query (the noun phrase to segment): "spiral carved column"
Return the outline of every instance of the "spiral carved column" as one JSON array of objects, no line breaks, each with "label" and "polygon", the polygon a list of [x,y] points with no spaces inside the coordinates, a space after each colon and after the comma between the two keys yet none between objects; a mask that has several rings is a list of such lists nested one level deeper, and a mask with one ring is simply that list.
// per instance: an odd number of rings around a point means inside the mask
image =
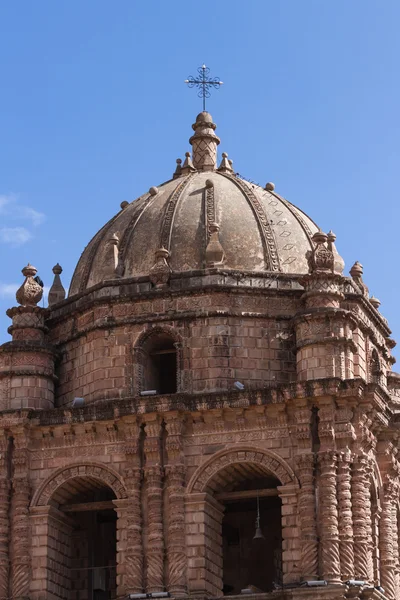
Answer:
[{"label": "spiral carved column", "polygon": [[320,470],[320,502],[319,513],[321,548],[321,568],[323,577],[330,583],[341,583],[340,570],[339,536],[338,523],[337,490],[337,459],[335,451],[326,451],[318,455]]},{"label": "spiral carved column", "polygon": [[126,483],[129,490],[129,505],[125,511],[126,521],[126,525],[128,533],[127,537],[125,559],[125,589],[127,594],[132,593],[139,593],[143,592],[143,556],[142,533],[141,496],[141,482],[142,472],[140,468],[132,468],[127,471],[126,476]]},{"label": "spiral carved column", "polygon": [[164,590],[164,547],[163,524],[163,471],[160,466],[155,465],[145,468],[145,476],[147,487],[148,532],[147,557],[147,571],[146,575],[147,585],[147,592],[152,593]]},{"label": "spiral carved column", "polygon": [[22,598],[28,596],[30,579],[29,526],[29,513],[30,491],[30,485],[26,478],[18,477],[13,480],[12,485],[11,528],[11,562],[12,566],[11,571],[11,598]]},{"label": "spiral carved column", "polygon": [[395,564],[395,582],[396,598],[400,598],[400,583],[399,579],[400,573],[399,550],[399,520],[398,505],[395,500],[392,504],[392,515],[393,549],[393,553]]},{"label": "spiral carved column", "polygon": [[355,578],[372,583],[373,577],[372,544],[372,521],[370,491],[369,471],[368,460],[362,456],[357,456],[353,464],[352,487],[353,524],[354,538],[354,552]]},{"label": "spiral carved column", "polygon": [[313,454],[305,454],[297,456],[297,467],[298,475],[301,487],[299,494],[299,510],[301,537],[301,574],[303,580],[311,580],[318,579],[318,542],[316,512],[315,487],[315,459]]},{"label": "spiral carved column", "polygon": [[350,451],[345,451],[338,454],[338,479],[337,484],[338,506],[339,538],[340,561],[341,567],[341,578],[345,581],[354,577],[354,555],[353,532],[352,502],[351,493],[351,472],[352,456]]},{"label": "spiral carved column", "polygon": [[9,588],[9,505],[10,487],[9,480],[5,477],[1,477],[0,480],[0,598],[7,598],[9,595],[8,586]]},{"label": "spiral carved column", "polygon": [[185,469],[184,465],[174,465],[166,468],[167,480],[167,488],[169,509],[168,528],[168,542],[167,549],[169,570],[168,568],[168,591],[174,596],[184,595],[186,592],[186,569],[187,561],[185,545],[185,507],[184,502],[185,480]]},{"label": "spiral carved column", "polygon": [[397,487],[386,484],[384,488],[384,492],[382,500],[382,511],[380,525],[380,545],[381,567],[381,585],[385,590],[385,594],[388,600],[396,600],[396,558],[394,552],[394,538],[398,531],[394,529],[395,524],[393,521],[393,509],[395,505],[395,501],[397,494]]}]

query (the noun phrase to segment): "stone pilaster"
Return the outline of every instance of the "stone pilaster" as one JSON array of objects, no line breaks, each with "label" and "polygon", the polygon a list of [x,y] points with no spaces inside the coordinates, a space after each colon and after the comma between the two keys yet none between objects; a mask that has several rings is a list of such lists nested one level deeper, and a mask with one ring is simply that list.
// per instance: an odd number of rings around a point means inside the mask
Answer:
[{"label": "stone pilaster", "polygon": [[345,581],[354,577],[354,554],[353,531],[352,503],[351,492],[351,479],[352,453],[347,449],[338,453],[338,468],[337,487],[338,509],[339,541],[341,572],[341,578]]},{"label": "stone pilaster", "polygon": [[11,596],[14,598],[24,598],[28,596],[30,580],[30,532],[29,519],[30,485],[28,480],[24,477],[14,477],[12,484],[11,536]]},{"label": "stone pilaster", "polygon": [[354,554],[355,578],[368,582],[372,582],[373,578],[372,543],[372,522],[370,488],[370,469],[369,462],[366,456],[361,455],[356,457],[353,464],[352,483],[351,487],[352,493],[353,520],[354,542]]},{"label": "stone pilaster", "polygon": [[396,570],[397,556],[395,556],[395,544],[398,550],[398,543],[394,543],[397,536],[397,519],[393,518],[397,503],[398,497],[398,486],[389,480],[384,486],[382,501],[382,511],[380,523],[380,542],[379,546],[381,562],[381,585],[385,590],[385,594],[388,600],[396,600]]},{"label": "stone pilaster", "polygon": [[125,522],[125,526],[127,531],[125,549],[123,560],[124,566],[124,593],[142,593],[144,588],[143,575],[143,554],[142,531],[142,505],[141,496],[142,472],[140,454],[140,428],[135,418],[131,421],[126,420],[124,423],[125,445],[125,452],[127,464],[124,478],[129,500],[124,502],[124,507],[120,506],[119,511],[124,514]]},{"label": "stone pilaster", "polygon": [[174,596],[185,595],[187,590],[186,576],[187,566],[187,561],[185,543],[185,508],[184,499],[186,470],[184,464],[182,437],[184,424],[182,415],[174,414],[166,418],[166,427],[167,433],[166,446],[168,461],[166,468],[167,482],[168,510],[167,524],[168,530],[167,541],[168,571],[168,591]]},{"label": "stone pilaster", "polygon": [[335,451],[326,451],[319,454],[318,458],[320,471],[319,482],[319,528],[321,543],[321,569],[323,578],[330,583],[341,583],[340,568],[339,536],[338,521],[337,492],[337,457]]},{"label": "stone pilaster", "polygon": [[161,426],[159,418],[155,417],[152,420],[148,420],[145,426],[146,437],[144,442],[145,458],[145,465],[144,472],[147,496],[147,558],[146,581],[146,591],[149,593],[164,591],[164,543],[163,520],[163,481],[164,471],[162,466],[161,451]]},{"label": "stone pilaster", "polygon": [[14,598],[20,598],[27,597],[29,593],[30,575],[30,531],[29,510],[31,491],[28,473],[29,468],[28,461],[28,434],[23,428],[17,431],[13,431],[14,444],[13,461],[13,466],[14,472],[12,482],[11,509],[11,542],[10,546],[11,556],[11,596]]},{"label": "stone pilaster", "polygon": [[9,568],[10,564],[9,559],[9,520],[10,484],[7,469],[7,449],[8,441],[4,434],[0,439],[0,598],[7,598],[9,595]]},{"label": "stone pilaster", "polygon": [[301,554],[301,578],[305,581],[318,579],[318,536],[316,514],[315,481],[315,457],[313,453],[304,454],[298,455],[296,459],[297,465],[297,474],[300,482],[299,499],[300,534]]},{"label": "stone pilaster", "polygon": [[127,594],[132,593],[139,593],[143,591],[143,556],[142,533],[141,488],[142,470],[138,467],[127,470],[125,480],[129,494],[129,504],[125,510],[127,533],[126,549],[124,558],[125,572],[125,590]]},{"label": "stone pilaster", "polygon": [[392,502],[392,524],[393,546],[393,553],[395,564],[395,588],[396,598],[400,598],[400,581],[399,579],[400,575],[399,536],[399,510],[397,502]]},{"label": "stone pilaster", "polygon": [[187,561],[185,543],[185,508],[184,504],[185,480],[185,469],[184,465],[171,465],[166,467],[167,481],[167,488],[169,509],[168,526],[168,543],[167,547],[168,561],[168,590],[172,596],[180,596],[186,594],[186,575]]}]

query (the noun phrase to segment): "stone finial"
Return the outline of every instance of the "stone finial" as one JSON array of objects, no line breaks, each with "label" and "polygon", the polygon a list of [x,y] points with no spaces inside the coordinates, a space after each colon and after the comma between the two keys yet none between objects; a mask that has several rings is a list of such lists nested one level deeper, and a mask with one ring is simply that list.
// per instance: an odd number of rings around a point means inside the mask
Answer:
[{"label": "stone finial", "polygon": [[124,210],[128,205],[129,207],[129,202],[127,201],[122,201],[120,205],[121,209]]},{"label": "stone finial", "polygon": [[379,299],[373,296],[369,298],[371,305],[377,310],[378,310],[381,303]]},{"label": "stone finial", "polygon": [[207,179],[205,183],[205,187],[208,189],[209,189],[213,188],[214,184],[212,180],[211,179]]},{"label": "stone finial", "polygon": [[271,182],[267,182],[265,185],[265,190],[268,191],[274,191],[275,188],[275,184]]},{"label": "stone finial", "polygon": [[327,237],[328,245],[328,249],[333,252],[334,256],[334,272],[342,275],[344,268],[345,264],[343,259],[338,253],[335,245],[336,235],[331,231],[328,232]]},{"label": "stone finial", "polygon": [[150,280],[156,288],[161,288],[166,286],[170,278],[171,270],[167,261],[170,255],[168,250],[164,248],[159,248],[155,253],[156,262],[151,269],[149,276]]},{"label": "stone finial", "polygon": [[149,188],[149,193],[152,197],[153,196],[157,195],[158,191],[159,191],[157,187],[155,186],[153,186]]},{"label": "stone finial", "polygon": [[228,154],[224,152],[223,154],[222,152],[222,159],[218,169],[219,172],[228,173],[232,173],[233,171],[232,167],[229,160],[228,159]]},{"label": "stone finial", "polygon": [[204,171],[212,171],[216,169],[217,151],[217,147],[221,140],[214,133],[216,126],[213,122],[212,117],[207,111],[202,111],[196,118],[196,122],[191,126],[195,132],[189,141],[193,148],[193,164],[196,169]]},{"label": "stone finial", "polygon": [[314,243],[314,247],[308,257],[309,269],[310,273],[329,272],[334,273],[334,255],[332,250],[327,246],[328,236],[320,230],[313,235],[312,240]]},{"label": "stone finial", "polygon": [[48,297],[48,301],[49,307],[65,299],[66,293],[61,281],[60,276],[62,272],[62,267],[57,263],[52,269],[54,276],[53,283],[49,291]]},{"label": "stone finial", "polygon": [[188,174],[191,172],[195,171],[191,157],[191,156],[190,152],[186,152],[185,155],[185,160],[181,168],[181,173],[184,174]]},{"label": "stone finial", "polygon": [[175,171],[173,175],[173,179],[175,179],[180,177],[182,173],[182,169],[181,165],[182,161],[179,157],[177,160],[176,158],[176,167]]},{"label": "stone finial", "polygon": [[217,265],[221,265],[223,263],[225,256],[223,248],[219,240],[219,234],[220,226],[215,222],[210,224],[209,228],[210,232],[210,236],[209,241],[207,245],[205,253],[206,265],[208,267],[213,267]]},{"label": "stone finial", "polygon": [[350,274],[352,278],[357,278],[362,277],[363,273],[363,267],[361,263],[357,261],[356,261],[350,270]]},{"label": "stone finial", "polygon": [[19,304],[23,306],[28,306],[35,307],[41,299],[43,294],[43,288],[33,279],[37,272],[36,268],[28,263],[28,265],[22,269],[21,273],[25,276],[25,280],[21,287],[17,290],[16,295],[16,299]]},{"label": "stone finial", "polygon": [[363,267],[360,262],[356,261],[350,270],[350,274],[353,280],[360,290],[364,297],[369,298],[369,293],[368,288],[365,284],[362,277],[363,273]]}]

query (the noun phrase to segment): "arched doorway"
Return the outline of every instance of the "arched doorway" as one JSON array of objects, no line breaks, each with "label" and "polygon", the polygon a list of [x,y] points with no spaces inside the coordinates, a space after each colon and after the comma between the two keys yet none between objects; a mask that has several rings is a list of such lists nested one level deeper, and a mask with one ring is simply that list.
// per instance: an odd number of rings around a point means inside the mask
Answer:
[{"label": "arched doorway", "polygon": [[[115,600],[117,596],[117,526],[120,522],[117,518],[117,507],[125,496],[123,486],[117,477],[107,469],[93,464],[76,466],[57,472],[34,497],[31,512],[33,556],[32,565],[32,599],[36,598],[37,589],[46,594],[47,600],[53,600],[61,598],[79,600]],[[35,546],[40,550],[35,554]]]},{"label": "arched doorway", "polygon": [[94,479],[78,477],[67,482],[58,489],[51,500],[51,504],[55,506],[70,519],[71,531],[69,545],[69,574],[70,588],[75,598],[82,600],[114,600],[116,596],[116,529],[117,515],[114,509],[113,501],[115,497],[113,490],[103,483]]},{"label": "arched doorway", "polygon": [[[285,533],[282,528],[282,505],[286,501],[285,493],[293,497],[297,485],[292,471],[277,454],[263,450],[241,448],[222,451],[204,463],[193,476],[188,488],[186,502],[187,542],[189,554],[189,591],[202,591],[206,596],[237,595],[247,593],[268,593],[283,586],[284,578],[282,556],[285,545]],[[199,582],[198,573],[204,572],[204,578]]]},{"label": "arched doorway", "polygon": [[240,471],[234,464],[219,474],[226,480],[215,489],[215,497],[224,507],[222,526],[223,589],[224,595],[238,595],[246,590],[253,592],[268,592],[282,586],[282,539],[281,516],[281,500],[278,495],[279,481],[273,476],[255,468],[251,465],[241,466]]}]

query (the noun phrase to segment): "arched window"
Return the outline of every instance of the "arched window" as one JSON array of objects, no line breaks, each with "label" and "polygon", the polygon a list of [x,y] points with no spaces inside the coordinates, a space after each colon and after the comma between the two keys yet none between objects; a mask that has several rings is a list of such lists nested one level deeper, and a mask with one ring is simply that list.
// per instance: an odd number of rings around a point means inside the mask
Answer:
[{"label": "arched window", "polygon": [[160,330],[157,330],[146,338],[141,347],[141,381],[140,392],[155,391],[159,394],[172,394],[177,392],[178,360],[176,340],[168,333]]}]

